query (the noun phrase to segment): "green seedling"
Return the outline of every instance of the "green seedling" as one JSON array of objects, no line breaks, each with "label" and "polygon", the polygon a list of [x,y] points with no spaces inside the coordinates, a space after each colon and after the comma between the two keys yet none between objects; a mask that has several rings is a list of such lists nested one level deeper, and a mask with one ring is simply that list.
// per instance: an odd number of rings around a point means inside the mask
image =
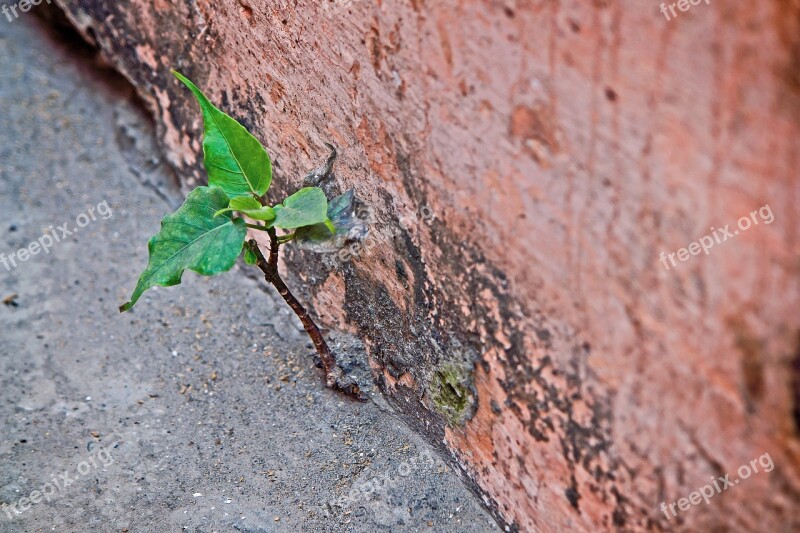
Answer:
[{"label": "green seedling", "polygon": [[[202,110],[205,131],[203,141],[204,161],[209,185],[195,188],[177,211],[163,218],[160,232],[149,240],[149,264],[140,277],[129,302],[120,307],[121,312],[130,310],[146,290],[156,286],[172,286],[180,283],[184,271],[188,269],[205,276],[213,276],[230,270],[243,252],[246,264],[258,267],[265,277],[297,315],[315,346],[325,372],[327,385],[363,400],[364,396],[356,383],[344,375],[319,329],[307,311],[293,295],[278,273],[278,247],[296,240],[308,249],[328,249],[331,243],[344,243],[343,235],[353,230],[353,213],[354,192],[350,191],[328,202],[325,192],[319,187],[304,187],[277,204],[270,205],[266,195],[272,180],[272,166],[270,156],[260,142],[238,122],[214,106],[192,82],[174,70],[174,75],[192,91]],[[270,245],[266,258],[255,239],[247,239],[248,228],[267,233]],[[323,179],[331,173],[337,153],[333,149],[327,165],[318,171],[317,180]],[[277,229],[292,231],[279,236]]]}]

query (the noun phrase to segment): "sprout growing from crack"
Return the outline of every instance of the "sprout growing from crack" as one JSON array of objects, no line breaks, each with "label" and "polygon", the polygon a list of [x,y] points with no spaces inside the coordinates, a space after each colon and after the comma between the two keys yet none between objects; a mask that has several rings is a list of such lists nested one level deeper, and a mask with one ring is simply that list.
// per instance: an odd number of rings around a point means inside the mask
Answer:
[{"label": "sprout growing from crack", "polygon": [[[271,205],[266,195],[272,180],[272,165],[270,157],[261,143],[238,122],[214,106],[192,82],[174,70],[174,75],[190,89],[200,105],[204,121],[203,150],[209,185],[195,188],[177,211],[163,218],[160,232],[149,240],[149,264],[140,277],[129,302],[120,307],[121,312],[130,310],[145,291],[154,286],[171,286],[179,284],[186,268],[207,277],[229,271],[243,252],[246,264],[256,266],[300,319],[318,354],[325,372],[327,385],[362,400],[367,398],[356,382],[345,375],[319,329],[307,311],[290,291],[278,272],[279,246],[295,241],[302,248],[319,252],[334,252],[349,243],[366,237],[366,225],[355,214],[355,193],[351,190],[329,201],[321,186],[330,176],[337,157],[336,150],[328,144],[332,152],[325,165],[306,176],[307,185],[280,202]],[[266,257],[255,239],[247,239],[247,228],[267,233],[270,245]],[[288,234],[278,235],[277,229],[286,230]]]}]

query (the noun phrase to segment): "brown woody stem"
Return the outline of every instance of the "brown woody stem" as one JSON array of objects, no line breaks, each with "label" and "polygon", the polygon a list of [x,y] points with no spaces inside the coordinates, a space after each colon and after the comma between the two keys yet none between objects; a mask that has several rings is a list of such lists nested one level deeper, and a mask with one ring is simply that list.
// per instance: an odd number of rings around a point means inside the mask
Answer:
[{"label": "brown woody stem", "polygon": [[257,257],[257,265],[263,273],[267,282],[273,285],[284,300],[292,309],[301,321],[315,348],[321,360],[326,376],[326,382],[327,386],[341,390],[361,400],[366,399],[361,394],[358,387],[349,386],[345,388],[341,387],[338,380],[342,373],[333,354],[319,329],[306,310],[291,292],[280,276],[278,270],[278,259],[279,243],[274,228],[270,228],[269,232],[270,240],[270,248],[269,259],[265,258],[256,241],[252,239],[247,242],[247,246]]},{"label": "brown woody stem", "polygon": [[[265,258],[257,243],[254,239],[247,240],[246,246],[257,256],[257,265],[263,273],[267,282],[273,285],[299,318],[312,341],[321,360],[325,373],[327,386],[341,391],[356,398],[361,401],[366,401],[369,397],[363,393],[355,382],[344,375],[322,334],[310,316],[308,312],[293,295],[280,276],[278,270],[279,247],[281,243],[274,227],[247,225],[255,229],[266,230],[270,239],[269,259]],[[333,151],[326,164],[324,172],[326,177],[331,173],[336,157],[336,150],[331,146],[327,146]],[[254,195],[263,206],[268,205],[265,198]]]}]

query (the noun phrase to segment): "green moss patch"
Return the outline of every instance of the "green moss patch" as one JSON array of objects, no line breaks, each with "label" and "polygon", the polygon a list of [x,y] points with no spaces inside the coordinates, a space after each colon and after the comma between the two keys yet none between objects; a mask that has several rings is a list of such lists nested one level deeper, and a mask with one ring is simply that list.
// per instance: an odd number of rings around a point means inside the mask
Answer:
[{"label": "green moss patch", "polygon": [[474,411],[475,401],[473,390],[471,374],[452,364],[446,364],[439,368],[435,373],[430,385],[431,399],[437,411],[444,416],[450,426],[457,426],[462,424],[471,417]]}]

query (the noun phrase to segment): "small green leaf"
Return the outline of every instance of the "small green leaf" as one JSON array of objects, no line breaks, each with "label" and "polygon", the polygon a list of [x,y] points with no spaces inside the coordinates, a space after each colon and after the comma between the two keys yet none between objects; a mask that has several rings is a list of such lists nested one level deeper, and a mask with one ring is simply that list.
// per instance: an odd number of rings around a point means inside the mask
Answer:
[{"label": "small green leaf", "polygon": [[249,265],[253,265],[257,264],[258,259],[256,254],[250,249],[246,248],[244,253],[244,257],[245,263]]},{"label": "small green leaf", "polygon": [[328,208],[327,199],[324,192],[319,187],[306,187],[289,196],[281,205],[275,205],[275,219],[271,226],[287,229],[292,229],[327,222],[328,218],[327,212]]},{"label": "small green leaf", "polygon": [[240,212],[255,220],[268,221],[275,219],[275,212],[272,207],[262,206],[259,201],[252,197],[238,197],[231,200],[230,206]]},{"label": "small green leaf", "polygon": [[336,231],[332,234],[327,224],[323,223],[298,229],[295,233],[295,244],[298,248],[319,253],[330,253],[339,251],[349,244],[364,241],[368,234],[369,229],[366,222],[356,215],[356,200],[354,190],[351,190],[331,200],[328,209],[328,218],[334,226]]},{"label": "small green leaf", "polygon": [[328,215],[329,218],[334,221],[354,211],[356,197],[354,189],[351,189],[335,198],[329,202]]},{"label": "small green leaf", "polygon": [[229,199],[223,190],[217,187],[198,187],[191,192],[182,206],[174,213],[166,216],[161,222],[161,231],[149,240],[149,264],[140,277],[130,301],[119,309],[123,312],[131,309],[145,291],[154,286],[172,286],[180,283],[184,270],[189,269],[207,277],[231,270],[242,250],[247,230],[243,219],[232,220],[230,216],[213,217],[214,213],[229,204]]},{"label": "small green leaf", "polygon": [[238,211],[242,212],[250,210],[259,210],[262,206],[258,200],[251,196],[247,196],[243,197],[232,198],[230,202],[230,207]]},{"label": "small green leaf", "polygon": [[209,176],[209,184],[221,187],[230,198],[255,194],[260,197],[268,190],[272,176],[271,162],[269,156],[261,143],[238,122],[214,106],[200,90],[189,80],[173,69],[173,74],[190,89],[200,104],[204,121],[205,132],[203,141],[204,163]]},{"label": "small green leaf", "polygon": [[270,207],[265,206],[256,211],[241,211],[246,215],[255,220],[266,221],[268,222],[274,220],[276,216],[275,210]]},{"label": "small green leaf", "polygon": [[231,199],[230,206],[215,213],[214,216],[219,216],[220,214],[232,211],[238,211],[255,220],[268,221],[275,219],[275,213],[273,208],[266,206],[262,206],[260,202],[251,196],[243,196]]}]

